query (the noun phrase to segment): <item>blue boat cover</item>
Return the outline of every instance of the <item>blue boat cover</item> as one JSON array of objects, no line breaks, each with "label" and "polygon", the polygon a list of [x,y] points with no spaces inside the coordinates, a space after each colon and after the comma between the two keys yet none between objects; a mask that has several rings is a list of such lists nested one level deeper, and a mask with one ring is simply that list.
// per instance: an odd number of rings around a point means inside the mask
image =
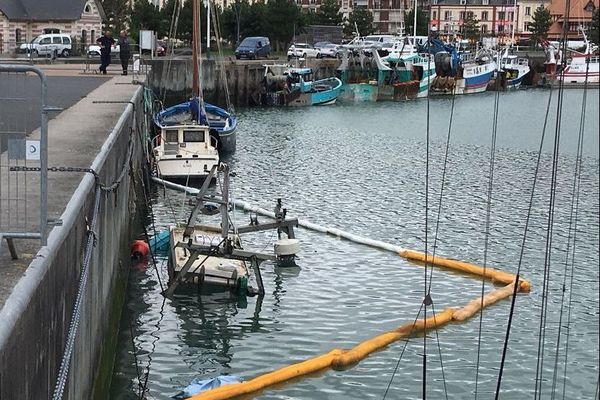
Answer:
[{"label": "blue boat cover", "polygon": [[168,251],[169,247],[170,238],[170,234],[168,230],[158,232],[154,237],[149,240],[149,245],[153,253],[164,253]]},{"label": "blue boat cover", "polygon": [[178,399],[185,399],[193,396],[200,393],[222,386],[222,385],[238,383],[242,382],[242,378],[232,375],[224,375],[213,378],[201,380],[197,378],[193,379],[191,383],[186,387],[182,388],[181,392],[176,394],[173,398]]}]

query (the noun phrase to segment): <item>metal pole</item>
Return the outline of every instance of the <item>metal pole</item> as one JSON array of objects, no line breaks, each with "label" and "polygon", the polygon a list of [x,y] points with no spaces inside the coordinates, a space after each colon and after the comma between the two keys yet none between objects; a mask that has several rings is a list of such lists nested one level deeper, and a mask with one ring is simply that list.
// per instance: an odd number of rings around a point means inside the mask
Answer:
[{"label": "metal pole", "polygon": [[206,39],[207,47],[207,57],[209,60],[210,56],[210,9],[210,0],[207,0],[207,35]]},{"label": "metal pole", "polygon": [[41,153],[40,162],[41,171],[40,182],[40,201],[41,205],[40,210],[40,225],[41,245],[44,246],[47,244],[47,236],[46,231],[48,219],[47,216],[47,188],[48,166],[47,154],[48,148],[47,138],[48,136],[48,116],[47,93],[47,77],[40,69],[37,73],[41,81],[41,105],[42,109],[41,118],[40,141],[40,149]]},{"label": "metal pole", "polygon": [[227,164],[223,164],[223,173],[224,179],[222,191],[222,195],[221,214],[222,220],[221,224],[222,232],[222,236],[224,239],[227,238],[229,229],[229,218],[228,214],[229,204],[229,184],[230,180],[229,173],[229,168]]}]

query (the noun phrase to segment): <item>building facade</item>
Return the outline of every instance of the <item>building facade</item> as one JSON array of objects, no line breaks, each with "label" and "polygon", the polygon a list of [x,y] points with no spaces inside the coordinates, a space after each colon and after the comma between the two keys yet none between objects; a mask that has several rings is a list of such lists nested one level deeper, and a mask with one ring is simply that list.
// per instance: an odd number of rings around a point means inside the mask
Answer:
[{"label": "building facade", "polygon": [[528,38],[531,34],[529,27],[533,21],[533,16],[537,8],[541,6],[547,8],[550,6],[550,0],[518,0],[518,9],[519,11],[517,31],[519,32],[521,40]]},{"label": "building facade", "polygon": [[84,46],[95,42],[96,38],[100,36],[102,31],[102,21],[105,16],[100,0],[57,0],[47,1],[25,0],[0,0],[0,53],[12,53],[22,43],[29,42],[39,35],[46,33],[61,33],[68,34],[80,44]]},{"label": "building facade", "polygon": [[507,0],[432,0],[431,9],[431,26],[432,30],[436,30],[443,36],[460,36],[463,31],[464,22],[467,18],[471,17],[478,20],[481,36],[494,36],[498,37],[498,43],[504,43],[509,41],[513,34],[513,28],[516,39],[519,35],[519,5],[515,6],[513,1]]}]

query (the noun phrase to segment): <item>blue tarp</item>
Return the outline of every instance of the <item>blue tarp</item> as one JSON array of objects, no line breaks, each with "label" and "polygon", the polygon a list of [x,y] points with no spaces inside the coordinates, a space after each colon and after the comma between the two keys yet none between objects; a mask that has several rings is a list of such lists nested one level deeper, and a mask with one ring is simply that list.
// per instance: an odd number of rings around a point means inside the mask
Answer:
[{"label": "blue tarp", "polygon": [[242,382],[242,379],[236,376],[232,375],[229,376],[226,375],[222,376],[201,380],[197,378],[193,379],[191,383],[187,387],[183,388],[181,392],[172,397],[178,399],[185,399],[200,393],[228,384],[238,383]]}]

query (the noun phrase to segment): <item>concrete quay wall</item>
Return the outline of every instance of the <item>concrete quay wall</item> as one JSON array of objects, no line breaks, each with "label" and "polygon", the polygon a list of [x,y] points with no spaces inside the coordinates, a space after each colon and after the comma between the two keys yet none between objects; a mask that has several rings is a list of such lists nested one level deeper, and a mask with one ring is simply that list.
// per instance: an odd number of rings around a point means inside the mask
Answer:
[{"label": "concrete quay wall", "polygon": [[[231,59],[218,61],[211,59],[202,61],[201,81],[204,97],[209,101],[222,106],[226,105],[226,94],[224,89],[221,68],[225,69],[231,101],[234,106],[244,106],[253,105],[252,96],[260,87],[264,74],[264,64],[287,63],[287,61],[259,60],[254,61],[244,60],[235,60]],[[166,91],[168,97],[175,97],[178,101],[191,95],[192,81],[192,59],[156,59],[145,62],[151,66],[148,76],[148,85],[162,98],[162,94]],[[306,66],[313,69],[315,79],[319,79],[334,76],[339,65],[339,60],[333,59],[307,59]]]},{"label": "concrete quay wall", "polygon": [[[120,261],[129,259],[129,244],[132,222],[135,215],[136,185],[132,178],[138,179],[144,157],[136,126],[143,122],[142,87],[137,85],[118,89],[114,84],[97,90],[96,100],[100,100],[112,92],[112,100],[119,99],[119,89],[123,104],[97,105],[88,98],[87,108],[97,107],[88,114],[110,118],[110,125],[115,127],[104,131],[104,143],[93,150],[94,157],[91,166],[98,174],[100,182],[109,185],[117,179],[124,168],[130,167],[134,174],[126,173],[118,188],[112,192],[101,191],[97,226],[86,288],[84,293],[80,319],[63,399],[80,399],[105,398],[109,388],[120,315],[125,293],[129,265]],[[97,182],[92,174],[86,173],[74,183],[75,188],[60,217],[62,225],[54,227],[49,235],[47,246],[41,248],[14,289],[0,312],[0,399],[47,399],[52,397],[60,367],[79,284],[88,229],[91,224]],[[84,119],[72,121],[62,121],[64,129],[79,129],[80,135],[86,135]],[[131,139],[135,140],[129,163],[128,144]],[[64,151],[83,152],[90,149],[72,148]],[[87,146],[93,143],[93,132],[87,132],[90,136]],[[54,132],[51,124],[50,135]]]}]

